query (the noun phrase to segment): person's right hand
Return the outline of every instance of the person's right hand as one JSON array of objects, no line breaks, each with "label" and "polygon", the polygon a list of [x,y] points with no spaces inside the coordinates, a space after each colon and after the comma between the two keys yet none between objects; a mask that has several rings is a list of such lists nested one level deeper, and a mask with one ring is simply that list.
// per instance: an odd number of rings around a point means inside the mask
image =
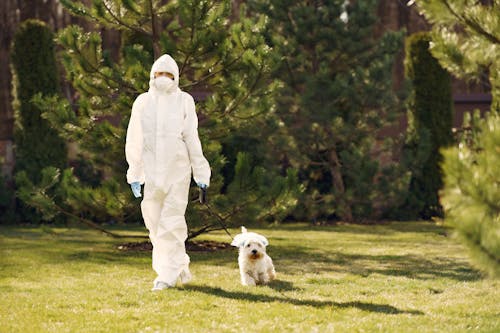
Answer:
[{"label": "person's right hand", "polygon": [[140,182],[133,182],[130,184],[131,188],[131,189],[135,197],[138,198],[142,196],[141,193],[141,186]]}]

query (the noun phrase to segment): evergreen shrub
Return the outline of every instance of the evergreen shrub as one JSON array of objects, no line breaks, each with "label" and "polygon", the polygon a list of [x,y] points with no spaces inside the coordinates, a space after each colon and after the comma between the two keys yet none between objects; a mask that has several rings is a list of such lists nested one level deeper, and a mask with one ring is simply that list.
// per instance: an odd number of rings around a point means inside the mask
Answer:
[{"label": "evergreen shrub", "polygon": [[54,48],[54,35],[43,22],[35,20],[28,20],[21,24],[15,36],[12,51],[12,60],[15,82],[15,110],[16,114],[15,143],[16,162],[15,173],[25,171],[30,179],[36,182],[41,179],[41,171],[44,167],[51,166],[62,168],[67,164],[67,152],[65,142],[60,138],[55,130],[51,128],[47,120],[42,118],[40,109],[31,101],[36,94],[47,95],[53,95],[59,92],[58,74]]},{"label": "evergreen shrub", "polygon": [[436,216],[442,216],[442,208],[439,202],[438,192],[442,187],[442,171],[439,167],[443,156],[439,153],[440,148],[449,146],[453,141],[452,133],[453,117],[453,111],[451,85],[451,78],[448,73],[430,53],[429,46],[431,39],[430,35],[425,32],[415,34],[407,38],[406,43],[405,76],[412,82],[413,90],[409,100],[408,121],[408,134],[406,148],[406,161],[409,165],[412,173],[408,198],[405,205],[405,210],[411,215],[426,219]]}]

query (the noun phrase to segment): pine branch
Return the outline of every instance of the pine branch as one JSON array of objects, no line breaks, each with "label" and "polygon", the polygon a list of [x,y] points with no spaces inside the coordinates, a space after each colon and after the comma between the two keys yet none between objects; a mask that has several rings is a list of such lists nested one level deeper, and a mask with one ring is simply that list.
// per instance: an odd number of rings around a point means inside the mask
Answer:
[{"label": "pine branch", "polygon": [[[106,5],[106,1],[101,2],[108,13],[109,13],[112,18],[116,21],[115,24],[117,23],[122,26],[127,28],[133,31],[146,34],[146,35],[151,36],[151,33],[150,33],[146,30],[139,27],[136,27],[132,25],[128,24],[122,20]],[[107,18],[105,18],[109,23],[113,23],[113,21],[112,21]]]},{"label": "pine branch", "polygon": [[201,229],[199,229],[190,233],[189,234],[186,240],[187,241],[188,241],[202,234],[211,232],[216,231],[222,230],[226,230],[226,231],[231,238],[233,238],[228,232],[226,228],[222,227],[216,227],[215,224],[209,224],[211,225],[207,225]]},{"label": "pine branch", "polygon": [[480,24],[469,18],[467,18],[464,14],[463,16],[458,13],[453,9],[448,0],[443,0],[443,2],[453,16],[454,16],[460,21],[461,21],[471,28],[477,33],[480,35],[482,35],[491,42],[495,44],[500,44],[500,39],[483,29],[483,28]]},{"label": "pine branch", "polygon": [[67,216],[71,217],[76,219],[82,223],[92,228],[102,232],[114,238],[137,238],[146,239],[150,238],[148,236],[132,235],[120,235],[107,230],[101,227],[97,224],[90,220],[76,215],[70,212],[65,210],[61,207],[54,203],[55,209],[56,207],[59,211]]},{"label": "pine branch", "polygon": [[[207,209],[210,215],[214,216],[221,226],[221,228],[217,228],[213,227],[214,225],[215,224],[206,225],[197,231],[192,233],[191,232],[187,239],[191,239],[203,233],[213,231],[220,230],[224,229],[227,234],[232,238],[233,238],[227,229],[227,224],[226,226],[225,222],[227,218],[224,218],[217,213],[213,211],[210,205],[208,204],[204,204]],[[209,228],[212,227],[212,229]]]},{"label": "pine branch", "polygon": [[[261,66],[257,75],[257,76],[252,85],[248,90],[247,92],[240,100],[236,102],[236,104],[231,106],[231,108],[224,110],[223,115],[227,115],[230,114],[252,95],[252,94],[261,78],[262,74],[263,66]],[[241,117],[238,119],[248,119],[250,118],[245,118]],[[234,116],[237,118],[239,117]]]},{"label": "pine branch", "polygon": [[80,57],[80,60],[82,60],[96,73],[105,80],[106,83],[114,82],[115,83],[119,86],[121,87],[125,87],[131,90],[131,92],[136,92],[136,88],[126,82],[127,81],[118,80],[111,76],[109,76],[101,72],[100,67],[95,66],[86,59],[85,55],[81,52],[80,48],[77,47],[73,50],[76,51]]},{"label": "pine branch", "polygon": [[[107,230],[101,227],[94,222],[88,219],[79,216],[68,211],[59,206],[44,192],[39,193],[47,200],[51,201],[52,205],[56,209],[61,213],[65,215],[76,219],[80,222],[94,229],[102,232],[114,238],[148,238],[148,236],[130,235],[120,235]],[[40,205],[35,202],[31,201],[29,204],[34,207],[38,209],[42,209]]]},{"label": "pine branch", "polygon": [[[201,83],[218,74],[225,70],[229,70],[232,65],[233,65],[242,58],[243,54],[242,52],[241,54],[224,67],[217,71],[211,73],[201,78],[196,81],[192,82],[189,84],[183,86],[183,88],[187,88],[195,86]],[[215,65],[221,62],[221,60],[218,60],[215,64]]]}]

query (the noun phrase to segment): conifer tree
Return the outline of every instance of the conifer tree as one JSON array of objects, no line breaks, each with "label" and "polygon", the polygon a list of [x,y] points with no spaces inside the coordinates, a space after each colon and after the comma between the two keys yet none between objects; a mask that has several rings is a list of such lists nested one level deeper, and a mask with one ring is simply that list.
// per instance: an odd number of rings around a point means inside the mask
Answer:
[{"label": "conifer tree", "polygon": [[493,99],[491,109],[494,113],[500,113],[500,59],[498,50],[500,46],[500,4],[498,0],[488,1],[450,0],[417,0],[417,7],[427,20],[433,24],[432,31],[432,41],[431,52],[440,62],[442,66],[458,77],[470,80],[480,80],[484,75],[488,78]]},{"label": "conifer tree", "polygon": [[[401,33],[388,32],[379,38],[375,38],[373,28],[376,21],[376,1],[314,1],[262,0],[254,2],[255,12],[264,12],[270,18],[267,38],[271,46],[277,50],[279,59],[275,74],[284,84],[277,97],[277,112],[284,125],[280,130],[291,139],[291,144],[280,151],[284,165],[290,164],[300,168],[300,176],[306,184],[307,192],[300,209],[308,212],[307,217],[313,219],[335,216],[347,221],[372,215],[376,199],[387,201],[386,193],[377,188],[375,179],[386,174],[372,155],[377,131],[390,122],[397,110],[396,105],[397,99],[392,89],[391,70],[395,54],[401,47]],[[378,184],[385,183],[380,178]]]},{"label": "conifer tree", "polygon": [[[67,77],[79,95],[74,105],[56,98],[39,100],[46,110],[57,110],[46,114],[54,128],[61,128],[61,133],[68,141],[77,143],[82,157],[94,172],[105,176],[95,185],[86,184],[71,170],[46,170],[59,181],[57,196],[63,199],[62,206],[54,206],[54,198],[45,197],[42,188],[55,186],[47,175],[44,183],[27,185],[25,195],[40,199],[35,204],[50,215],[61,211],[76,212],[98,221],[129,221],[138,219],[139,205],[133,198],[125,179],[126,165],[124,154],[125,132],[134,98],[148,89],[149,73],[153,60],[163,53],[170,53],[178,63],[180,71],[180,88],[198,97],[197,108],[200,135],[205,154],[210,162],[213,176],[209,190],[209,206],[189,205],[191,236],[215,229],[221,229],[223,223],[237,223],[246,210],[276,212],[270,215],[278,220],[295,202],[291,193],[298,189],[293,171],[280,176],[272,165],[266,165],[267,174],[265,178],[257,165],[243,155],[235,162],[234,180],[226,179],[221,171],[226,162],[222,152],[223,143],[231,141],[232,135],[252,132],[248,129],[260,125],[260,132],[254,130],[254,138],[264,133],[272,119],[269,96],[275,85],[269,77],[270,67],[269,50],[259,33],[264,24],[265,17],[254,19],[247,17],[243,5],[240,13],[232,14],[231,1],[93,1],[90,7],[79,2],[64,0],[63,4],[74,14],[87,17],[98,25],[120,30],[123,37],[120,59],[111,59],[101,47],[100,35],[96,32],[84,32],[80,27],[70,26],[60,33],[58,40],[64,50],[61,54]],[[268,188],[266,200],[256,200]],[[197,221],[201,222],[196,229],[192,224]],[[245,216],[257,218],[259,214]],[[247,182],[240,182],[243,176]]]},{"label": "conifer tree", "polygon": [[471,140],[463,139],[458,147],[447,149],[444,153],[445,157],[443,167],[445,174],[445,186],[441,194],[447,224],[454,227],[460,237],[469,248],[474,262],[477,267],[496,277],[500,277],[500,191],[499,187],[500,175],[497,168],[500,163],[500,115],[493,114],[485,120],[480,122],[475,131],[478,135]]},{"label": "conifer tree", "polygon": [[500,186],[500,173],[498,172],[500,143],[500,60],[498,53],[500,42],[500,5],[498,1],[434,0],[421,0],[416,2],[420,11],[433,25],[432,45],[431,51],[444,67],[457,76],[471,80],[479,80],[487,74],[493,98],[490,113],[485,120],[481,120],[477,112],[472,116],[466,114],[458,147],[445,149],[443,168],[445,176],[445,182],[441,197],[445,213],[445,222],[454,228],[471,250],[473,261],[478,267],[494,276],[500,276]]}]

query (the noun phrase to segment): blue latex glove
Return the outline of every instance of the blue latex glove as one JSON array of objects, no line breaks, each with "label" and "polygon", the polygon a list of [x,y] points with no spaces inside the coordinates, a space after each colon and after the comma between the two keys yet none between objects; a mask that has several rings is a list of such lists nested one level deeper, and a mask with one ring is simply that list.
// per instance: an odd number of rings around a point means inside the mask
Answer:
[{"label": "blue latex glove", "polygon": [[197,186],[201,188],[202,189],[206,189],[208,186],[206,184],[202,183],[197,183]]},{"label": "blue latex glove", "polygon": [[130,184],[131,188],[132,191],[135,197],[138,198],[142,196],[141,193],[141,186],[140,182],[134,182]]}]

